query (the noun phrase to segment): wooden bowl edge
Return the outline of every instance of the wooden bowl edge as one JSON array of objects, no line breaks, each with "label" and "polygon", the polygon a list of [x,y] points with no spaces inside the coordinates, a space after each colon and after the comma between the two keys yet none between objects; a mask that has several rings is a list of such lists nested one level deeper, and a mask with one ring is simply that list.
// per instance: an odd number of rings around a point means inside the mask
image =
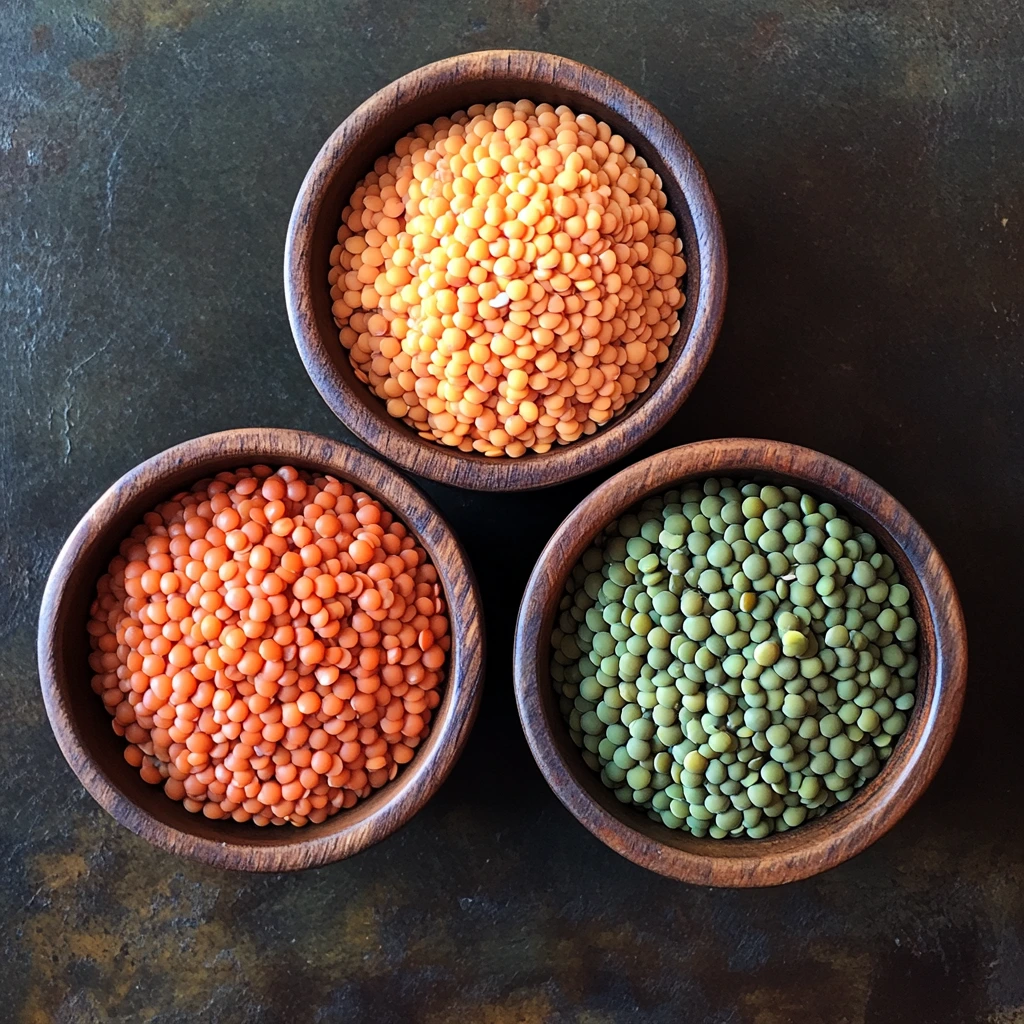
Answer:
[{"label": "wooden bowl edge", "polygon": [[[177,444],[135,466],[104,491],[75,526],[55,559],[41,601],[37,647],[40,683],[48,718],[63,756],[88,793],[118,822],[162,849],[221,868],[259,872],[282,872],[318,866],[351,856],[396,831],[429,801],[446,779],[463,750],[478,713],[482,692],[485,658],[482,606],[474,572],[458,537],[427,496],[376,455],[310,432],[271,428],[244,428],[205,435]],[[412,494],[433,522],[437,534],[428,540],[416,532],[438,570],[447,597],[457,576],[468,599],[448,602],[453,634],[458,620],[466,635],[456,645],[445,688],[457,677],[460,685],[444,718],[435,719],[429,758],[410,761],[414,771],[393,797],[355,825],[324,835],[306,835],[307,825],[272,845],[218,842],[175,828],[134,803],[107,773],[98,769],[84,743],[59,680],[63,670],[57,648],[59,620],[66,599],[64,581],[87,547],[104,536],[106,522],[122,501],[125,491],[142,493],[171,471],[187,467],[202,476],[202,466],[227,455],[238,456],[238,464],[263,458],[276,462],[329,463],[333,457],[364,462],[379,472],[387,487]],[[375,492],[408,526],[412,509],[399,506],[382,488],[352,481]],[[453,569],[440,563],[437,547],[445,542],[456,561]],[[219,443],[238,449],[210,453],[200,449]],[[343,469],[323,469],[350,477]],[[314,446],[331,455],[316,454]]]},{"label": "wooden bowl edge", "polygon": [[[304,177],[290,215],[285,244],[284,281],[287,310],[295,344],[315,387],[331,409],[361,440],[408,471],[448,485],[492,492],[541,489],[584,476],[622,457],[662,428],[688,397],[711,357],[721,329],[728,289],[727,250],[720,213],[704,169],[677,127],[650,101],[604,71],[543,51],[495,49],[456,55],[423,66],[403,75],[364,100],[327,138]],[[516,59],[536,61],[555,79],[555,67],[571,69],[577,78],[571,87],[605,104],[630,123],[646,143],[650,133],[635,126],[640,111],[657,123],[671,152],[653,143],[685,197],[697,238],[700,279],[696,295],[687,294],[687,302],[697,303],[692,327],[655,391],[633,410],[628,410],[591,436],[537,458],[486,460],[455,454],[442,446],[419,439],[398,424],[386,424],[362,410],[368,397],[331,373],[324,340],[318,331],[312,294],[304,286],[308,278],[311,238],[332,167],[344,159],[362,119],[401,103],[406,90],[447,77],[469,80],[486,77],[471,61],[488,60],[495,70],[503,61],[509,74]],[[606,92],[584,88],[588,77],[604,85]]]},{"label": "wooden bowl edge", "polygon": [[[578,821],[620,855],[667,877],[700,885],[739,887],[776,885],[809,877],[855,856],[893,827],[927,788],[948,751],[961,713],[966,687],[967,649],[963,612],[949,570],[933,542],[905,508],[873,480],[839,460],[805,447],[760,439],[732,438],[698,442],[664,451],[630,467],[601,484],[566,516],[540,555],[524,593],[516,628],[514,677],[517,705],[529,747],[549,786]],[[649,838],[596,802],[579,782],[576,775],[592,771],[581,761],[570,766],[556,740],[540,699],[540,654],[547,646],[535,640],[551,623],[546,612],[531,613],[531,605],[545,607],[554,588],[559,594],[567,572],[589,542],[591,522],[579,530],[579,517],[593,512],[601,496],[619,493],[605,522],[640,500],[644,494],[670,487],[672,478],[659,471],[681,457],[689,463],[674,479],[726,473],[736,456],[750,447],[775,451],[791,463],[782,470],[772,467],[736,469],[731,472],[796,477],[804,462],[822,464],[836,475],[839,486],[852,480],[891,502],[896,526],[911,531],[920,555],[927,560],[930,576],[926,581],[914,567],[935,631],[934,691],[923,720],[917,719],[917,738],[904,771],[884,781],[870,797],[870,810],[825,841],[802,843],[799,828],[783,834],[792,850],[772,855],[765,839],[746,841],[758,845],[746,855],[726,857],[712,845],[706,855],[688,853]],[[807,490],[838,490],[837,485],[806,479]],[[875,519],[874,513],[844,494],[844,503]],[[574,527],[585,541],[569,539]]]}]

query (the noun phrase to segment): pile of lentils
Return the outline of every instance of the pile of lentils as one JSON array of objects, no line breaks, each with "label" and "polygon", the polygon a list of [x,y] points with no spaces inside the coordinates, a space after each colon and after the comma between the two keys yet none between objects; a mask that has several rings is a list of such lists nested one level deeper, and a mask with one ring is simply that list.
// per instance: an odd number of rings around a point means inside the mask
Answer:
[{"label": "pile of lentils", "polygon": [[551,673],[562,713],[583,756],[620,801],[645,809],[651,818],[698,836],[760,838],[792,828],[843,802],[879,772],[904,728],[913,703],[918,664],[910,595],[888,553],[832,506],[794,488],[712,478],[655,496],[609,525],[570,573],[552,637]]},{"label": "pile of lentils", "polygon": [[216,474],[156,507],[126,538],[98,584],[90,615],[92,686],[113,718],[114,732],[126,739],[125,760],[190,812],[259,825],[319,823],[392,781],[429,731],[432,712],[438,705],[451,636],[437,571],[410,531],[371,495],[331,476],[259,465]]},{"label": "pile of lentils", "polygon": [[679,328],[685,258],[660,178],[629,142],[604,123],[565,107],[522,101],[474,105],[421,126],[402,138],[356,187],[344,212],[328,272],[335,320],[357,376],[386,402],[388,411],[428,440],[493,457],[542,452],[593,433],[647,388]]}]

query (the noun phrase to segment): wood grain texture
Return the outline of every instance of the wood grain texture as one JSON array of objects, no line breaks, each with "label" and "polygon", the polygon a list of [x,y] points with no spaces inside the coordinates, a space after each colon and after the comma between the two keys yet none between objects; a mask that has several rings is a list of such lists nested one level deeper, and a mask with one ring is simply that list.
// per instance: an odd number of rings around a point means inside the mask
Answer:
[{"label": "wood grain texture", "polygon": [[[521,720],[534,757],[558,798],[592,833],[624,857],[669,877],[701,885],[742,887],[774,885],[801,879],[835,866],[863,850],[893,826],[928,786],[948,749],[957,726],[964,697],[967,663],[966,633],[958,597],[946,565],[925,532],[904,507],[876,483],[849,466],[820,453],[789,444],[755,439],[710,440],[668,450],[634,465],[603,483],[572,511],[543,550],[530,579],[520,609],[515,642],[515,688]],[[906,729],[882,771],[844,804],[798,828],[759,840],[698,838],[668,829],[634,809],[623,807],[583,760],[560,715],[549,674],[550,634],[568,573],[595,536],[615,517],[646,497],[681,482],[711,475],[742,477],[798,486],[830,502],[874,535],[893,558],[910,593],[919,627],[917,700]]]},{"label": "wood grain texture", "polygon": [[[41,608],[38,639],[39,672],[47,713],[63,754],[88,791],[117,821],[161,848],[224,868],[274,872],[306,868],[345,858],[388,836],[408,820],[434,794],[454,764],[471,730],[480,699],[484,659],[484,640],[479,597],[473,572],[461,545],[430,500],[380,459],[320,436],[300,431],[255,428],[205,435],[172,448],[144,462],[117,481],[82,518],[60,552],[48,580]],[[261,463],[297,467],[332,474],[367,491],[396,513],[421,543],[437,569],[448,606],[453,641],[441,700],[429,736],[397,778],[352,808],[314,825],[269,827],[210,820],[191,813],[141,778],[123,759],[124,741],[112,732],[110,717],[91,688],[86,623],[96,584],[122,540],[149,510],[172,494],[222,470]]]},{"label": "wood grain texture", "polygon": [[[321,149],[302,184],[291,216],[286,243],[284,275],[288,312],[296,344],[312,380],[331,409],[355,433],[378,452],[412,472],[450,485],[486,491],[523,490],[545,487],[590,473],[624,455],[662,427],[688,396],[710,356],[721,325],[727,286],[726,250],[719,212],[702,168],[679,132],[653,105],[609,75],[565,58],[533,51],[491,50],[451,57],[409,73],[370,97],[339,126]],[[424,439],[387,413],[384,405],[354,373],[332,317],[328,284],[329,258],[343,210],[357,181],[412,127],[477,102],[523,98],[566,105],[605,121],[626,138],[661,176],[671,211],[676,215],[688,265],[680,329],[667,359],[643,396],[594,435],[543,454],[530,453],[518,459],[464,453]]]}]

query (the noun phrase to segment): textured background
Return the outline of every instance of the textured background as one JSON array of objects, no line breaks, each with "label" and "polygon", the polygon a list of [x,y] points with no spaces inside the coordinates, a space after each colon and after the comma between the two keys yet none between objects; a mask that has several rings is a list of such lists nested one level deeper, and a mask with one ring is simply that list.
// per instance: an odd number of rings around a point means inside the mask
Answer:
[{"label": "textured background", "polygon": [[[624,1021],[837,1024],[1024,1021],[1024,830],[1020,789],[1020,521],[1024,494],[1022,300],[1022,16],[1005,0],[686,2],[328,0],[5,0],[0,18],[0,287],[5,358],[0,380],[0,693],[0,1021],[327,1021],[617,1024]],[[34,669],[35,617],[46,573],[63,538],[91,501],[124,470],[175,441],[235,425],[286,425],[346,436],[310,385],[290,340],[281,289],[281,256],[288,211],[307,166],[332,128],[371,92],[413,67],[459,51],[506,45],[551,50],[603,68],[649,97],[680,127],[702,159],[721,204],[731,255],[732,287],[725,329],[709,368],[678,418],[645,451],[704,437],[746,433],[804,443],[854,463],[900,497],[932,533],[959,583],[971,637],[971,675],[963,725],[936,783],[900,825],[866,853],[825,876],[777,890],[725,893],[670,883],[620,860],[577,825],[549,793],[524,746],[510,688],[513,614],[531,563],[553,528],[596,479],[531,496],[487,497],[428,487],[467,544],[484,588],[492,654],[482,713],[463,759],[434,801],[403,831],[357,859],[294,877],[250,877],[199,867],[153,850],[101,813],[65,766],[46,723]]]}]

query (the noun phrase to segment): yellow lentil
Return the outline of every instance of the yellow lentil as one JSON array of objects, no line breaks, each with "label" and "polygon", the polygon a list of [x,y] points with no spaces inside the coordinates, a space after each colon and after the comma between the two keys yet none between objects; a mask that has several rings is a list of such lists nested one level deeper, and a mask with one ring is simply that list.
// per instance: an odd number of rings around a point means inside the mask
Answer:
[{"label": "yellow lentil", "polygon": [[646,390],[678,330],[686,261],[660,178],[629,143],[603,123],[569,109],[524,101],[471,106],[411,131],[358,183],[342,216],[329,276],[334,319],[357,376],[385,401],[388,411],[428,440],[493,457],[543,451],[593,433]]}]

